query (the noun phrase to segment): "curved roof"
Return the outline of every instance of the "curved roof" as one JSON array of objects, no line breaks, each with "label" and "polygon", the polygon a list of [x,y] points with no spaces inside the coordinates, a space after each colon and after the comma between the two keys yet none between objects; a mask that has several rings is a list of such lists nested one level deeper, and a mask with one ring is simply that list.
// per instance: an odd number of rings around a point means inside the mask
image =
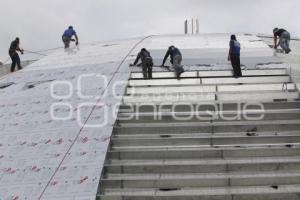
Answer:
[{"label": "curved roof", "polygon": [[[93,43],[84,45],[66,50],[60,50],[32,64],[23,70],[3,77],[0,81],[0,173],[0,199],[57,199],[66,200],[73,199],[88,200],[95,198],[106,153],[119,105],[121,101],[130,73],[128,65],[142,47],[149,49],[154,59],[155,65],[159,65],[168,46],[172,44],[180,48],[184,58],[183,64],[187,65],[187,69],[230,69],[227,59],[229,34],[208,34],[204,35],[178,35],[156,36],[115,41],[107,43]],[[260,39],[251,35],[241,34],[237,36],[242,45],[242,56],[245,67],[254,68],[265,66],[282,67],[279,60],[273,56],[273,51]],[[139,71],[139,68],[132,68],[133,71]],[[154,70],[162,70],[160,67]]]}]

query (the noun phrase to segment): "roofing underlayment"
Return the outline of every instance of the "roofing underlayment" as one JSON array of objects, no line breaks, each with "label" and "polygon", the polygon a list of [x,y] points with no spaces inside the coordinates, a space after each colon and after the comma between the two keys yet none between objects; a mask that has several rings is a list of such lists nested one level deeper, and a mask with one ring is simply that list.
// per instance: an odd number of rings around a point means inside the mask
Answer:
[{"label": "roofing underlayment", "polygon": [[[229,38],[230,34],[209,34],[205,35],[177,35],[157,36],[83,45],[66,50],[60,50],[30,65],[23,70],[4,76],[0,80],[0,200],[33,200],[37,199],[58,200],[94,200],[96,196],[108,147],[120,104],[126,89],[131,72],[141,72],[140,67],[129,68],[129,63],[133,62],[140,49],[144,47],[150,51],[154,59],[154,71],[167,71],[163,68],[155,67],[160,65],[165,52],[170,45],[175,45],[181,49],[186,71],[203,70],[231,70],[231,66],[227,60]],[[237,36],[242,46],[242,62],[244,70],[256,69],[281,68],[285,66],[263,40],[253,35],[241,34]]]}]

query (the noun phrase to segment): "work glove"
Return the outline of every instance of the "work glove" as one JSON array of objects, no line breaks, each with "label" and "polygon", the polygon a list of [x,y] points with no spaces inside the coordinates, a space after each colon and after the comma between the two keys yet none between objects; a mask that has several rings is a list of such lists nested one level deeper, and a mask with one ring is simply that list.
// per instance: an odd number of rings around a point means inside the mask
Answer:
[{"label": "work glove", "polygon": [[20,50],[21,54],[24,54],[24,50]]},{"label": "work glove", "polygon": [[80,42],[76,41],[76,45],[80,44],[78,43]]}]

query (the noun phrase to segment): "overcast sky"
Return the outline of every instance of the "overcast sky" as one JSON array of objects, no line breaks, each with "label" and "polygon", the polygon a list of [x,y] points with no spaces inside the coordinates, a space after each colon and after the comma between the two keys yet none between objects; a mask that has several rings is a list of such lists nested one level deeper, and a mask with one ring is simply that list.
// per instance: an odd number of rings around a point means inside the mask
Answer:
[{"label": "overcast sky", "polygon": [[300,36],[300,26],[299,22],[300,16],[300,0],[253,0],[19,0],[15,1],[9,0],[0,0],[0,8],[1,6],[0,19],[1,28],[0,35],[0,60],[4,61],[8,57],[7,53],[10,42],[18,35],[21,40],[21,45],[24,49],[33,51],[62,46],[61,37],[63,31],[69,25],[73,25],[79,35],[81,43],[123,38],[153,34],[180,33],[184,31],[183,25],[184,19],[199,18],[200,24],[200,32],[204,33],[227,32],[233,33],[238,32],[261,33],[272,34],[272,29],[276,26],[286,28],[295,36]]}]

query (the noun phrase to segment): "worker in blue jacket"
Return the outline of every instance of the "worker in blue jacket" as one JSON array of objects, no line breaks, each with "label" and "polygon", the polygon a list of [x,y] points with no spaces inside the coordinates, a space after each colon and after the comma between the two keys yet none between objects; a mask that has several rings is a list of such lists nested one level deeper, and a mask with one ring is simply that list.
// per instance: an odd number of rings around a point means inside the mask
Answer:
[{"label": "worker in blue jacket", "polygon": [[[70,44],[71,41],[75,41],[77,46],[79,43],[78,37],[76,32],[73,28],[72,26],[69,26],[67,30],[65,30],[62,36],[62,40],[65,46],[65,48],[69,48]],[[75,40],[71,37],[75,36]]]},{"label": "worker in blue jacket", "polygon": [[238,78],[242,76],[242,73],[240,63],[240,54],[241,46],[237,39],[235,35],[231,35],[231,37],[229,45],[230,47],[228,56],[228,60],[231,61],[231,62],[233,69],[234,74],[233,72],[235,78]]}]

